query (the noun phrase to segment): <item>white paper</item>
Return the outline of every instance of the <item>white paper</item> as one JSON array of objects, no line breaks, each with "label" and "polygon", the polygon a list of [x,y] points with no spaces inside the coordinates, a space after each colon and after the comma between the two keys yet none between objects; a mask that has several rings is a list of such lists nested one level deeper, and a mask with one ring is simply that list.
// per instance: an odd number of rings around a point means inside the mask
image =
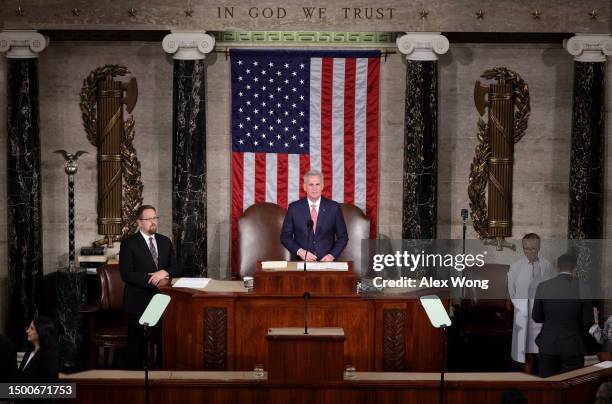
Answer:
[{"label": "white paper", "polygon": [[348,262],[306,262],[306,270],[309,271],[348,271]]},{"label": "white paper", "polygon": [[174,283],[173,287],[178,287],[198,289],[204,289],[209,283],[211,279],[209,278],[193,278],[181,277]]},{"label": "white paper", "polygon": [[261,265],[262,269],[278,269],[287,268],[287,261],[262,261]]},{"label": "white paper", "polygon": [[602,368],[611,368],[612,366],[612,361],[606,361],[595,364],[594,366]]}]

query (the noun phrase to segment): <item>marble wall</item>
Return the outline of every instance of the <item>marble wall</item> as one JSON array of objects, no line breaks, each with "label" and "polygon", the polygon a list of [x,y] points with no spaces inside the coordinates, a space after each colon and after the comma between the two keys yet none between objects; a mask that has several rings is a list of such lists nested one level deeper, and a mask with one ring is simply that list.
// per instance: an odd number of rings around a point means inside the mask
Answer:
[{"label": "marble wall", "polygon": [[7,182],[6,178],[7,166],[7,99],[6,95],[7,65],[8,65],[6,57],[0,57],[0,87],[2,96],[0,96],[0,213],[0,314],[0,333],[4,333],[7,316],[7,308],[9,299],[8,290],[8,252],[7,239],[8,235],[7,230]]},{"label": "marble wall", "polygon": [[[467,179],[477,140],[476,135],[478,114],[474,106],[473,97],[474,82],[486,68],[505,66],[519,73],[529,85],[531,101],[531,114],[527,131],[524,137],[515,147],[515,160],[513,192],[513,236],[519,238],[527,232],[536,231],[544,238],[554,239],[567,237],[569,161],[571,126],[573,68],[573,58],[559,45],[526,45],[452,44],[449,52],[440,58],[439,160],[438,238],[461,238],[460,208],[468,208]],[[472,228],[468,228],[468,238],[477,236]]]},{"label": "marble wall", "polygon": [[[532,112],[527,133],[515,149],[514,198],[514,237],[520,237],[527,231],[537,230],[544,238],[565,238],[567,234],[568,191],[573,65],[573,59],[560,45],[526,44],[451,44],[450,51],[439,60],[439,119],[438,238],[461,238],[460,209],[468,206],[467,180],[476,142],[477,112],[473,103],[473,84],[484,69],[502,65],[519,72],[530,85]],[[43,192],[43,241],[45,273],[51,272],[67,263],[67,189],[62,157],[52,152],[57,149],[86,150],[91,154],[82,156],[76,181],[77,209],[77,249],[96,239],[96,177],[95,150],[85,138],[79,106],[79,94],[83,79],[94,69],[107,63],[125,64],[138,79],[139,97],[134,113],[136,124],[135,146],[141,162],[144,187],[144,201],[157,206],[161,217],[160,232],[171,235],[172,143],[172,59],[163,52],[160,42],[78,43],[52,42],[50,47],[41,53],[39,62]],[[230,166],[230,107],[229,60],[221,53],[207,56],[207,104],[208,258],[209,276],[223,278],[229,276]],[[381,65],[381,99],[379,232],[382,237],[401,238],[402,178],[404,118],[405,56],[399,53],[389,56]],[[0,215],[0,333],[4,329],[7,296],[6,213]],[[6,98],[0,96],[0,211],[6,212]],[[6,88],[6,60],[3,55],[0,59],[0,89]],[[612,198],[612,182],[609,162],[606,168],[606,201]],[[612,222],[606,219],[612,212],[606,207],[605,236],[612,234]],[[467,237],[476,238],[476,233],[469,227]],[[606,157],[612,155],[612,149],[608,140]]]}]

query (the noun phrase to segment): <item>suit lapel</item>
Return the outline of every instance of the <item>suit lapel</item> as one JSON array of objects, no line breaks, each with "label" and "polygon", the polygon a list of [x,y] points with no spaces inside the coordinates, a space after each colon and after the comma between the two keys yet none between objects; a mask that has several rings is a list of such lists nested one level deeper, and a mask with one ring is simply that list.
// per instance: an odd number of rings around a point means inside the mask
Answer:
[{"label": "suit lapel", "polygon": [[309,219],[310,220],[311,220],[310,209],[310,203],[308,199],[309,198],[305,198],[303,203],[301,206],[301,213],[306,221],[303,223],[307,223]]},{"label": "suit lapel", "polygon": [[317,225],[315,231],[315,236],[319,234],[321,227],[322,229],[321,223],[323,223],[323,221],[327,216],[327,211],[328,207],[327,200],[323,197],[321,195],[321,199],[318,212],[317,221]]}]

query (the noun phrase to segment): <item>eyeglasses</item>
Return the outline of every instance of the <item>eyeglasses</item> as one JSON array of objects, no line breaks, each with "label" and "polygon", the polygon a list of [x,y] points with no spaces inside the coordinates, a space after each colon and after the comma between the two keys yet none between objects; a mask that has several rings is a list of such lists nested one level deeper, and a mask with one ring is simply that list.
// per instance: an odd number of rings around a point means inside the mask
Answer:
[{"label": "eyeglasses", "polygon": [[156,217],[146,218],[140,218],[137,220],[148,221],[157,221],[159,220],[159,216],[154,216]]}]

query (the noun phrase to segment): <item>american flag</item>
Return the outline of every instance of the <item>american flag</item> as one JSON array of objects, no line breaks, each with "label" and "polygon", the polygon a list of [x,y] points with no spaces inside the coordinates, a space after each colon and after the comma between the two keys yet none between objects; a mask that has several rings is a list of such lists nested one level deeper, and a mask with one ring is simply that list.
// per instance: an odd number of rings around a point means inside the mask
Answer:
[{"label": "american flag", "polygon": [[[371,237],[375,239],[378,189],[379,80],[380,51],[231,50],[232,114],[232,242],[234,258],[237,236],[237,220],[248,207],[255,203],[272,202],[286,208],[289,203],[305,196],[302,186],[302,175],[310,169],[320,170],[325,178],[323,195],[336,201],[352,203],[361,208],[371,220]],[[233,258],[232,269],[236,272],[236,262]]]}]

